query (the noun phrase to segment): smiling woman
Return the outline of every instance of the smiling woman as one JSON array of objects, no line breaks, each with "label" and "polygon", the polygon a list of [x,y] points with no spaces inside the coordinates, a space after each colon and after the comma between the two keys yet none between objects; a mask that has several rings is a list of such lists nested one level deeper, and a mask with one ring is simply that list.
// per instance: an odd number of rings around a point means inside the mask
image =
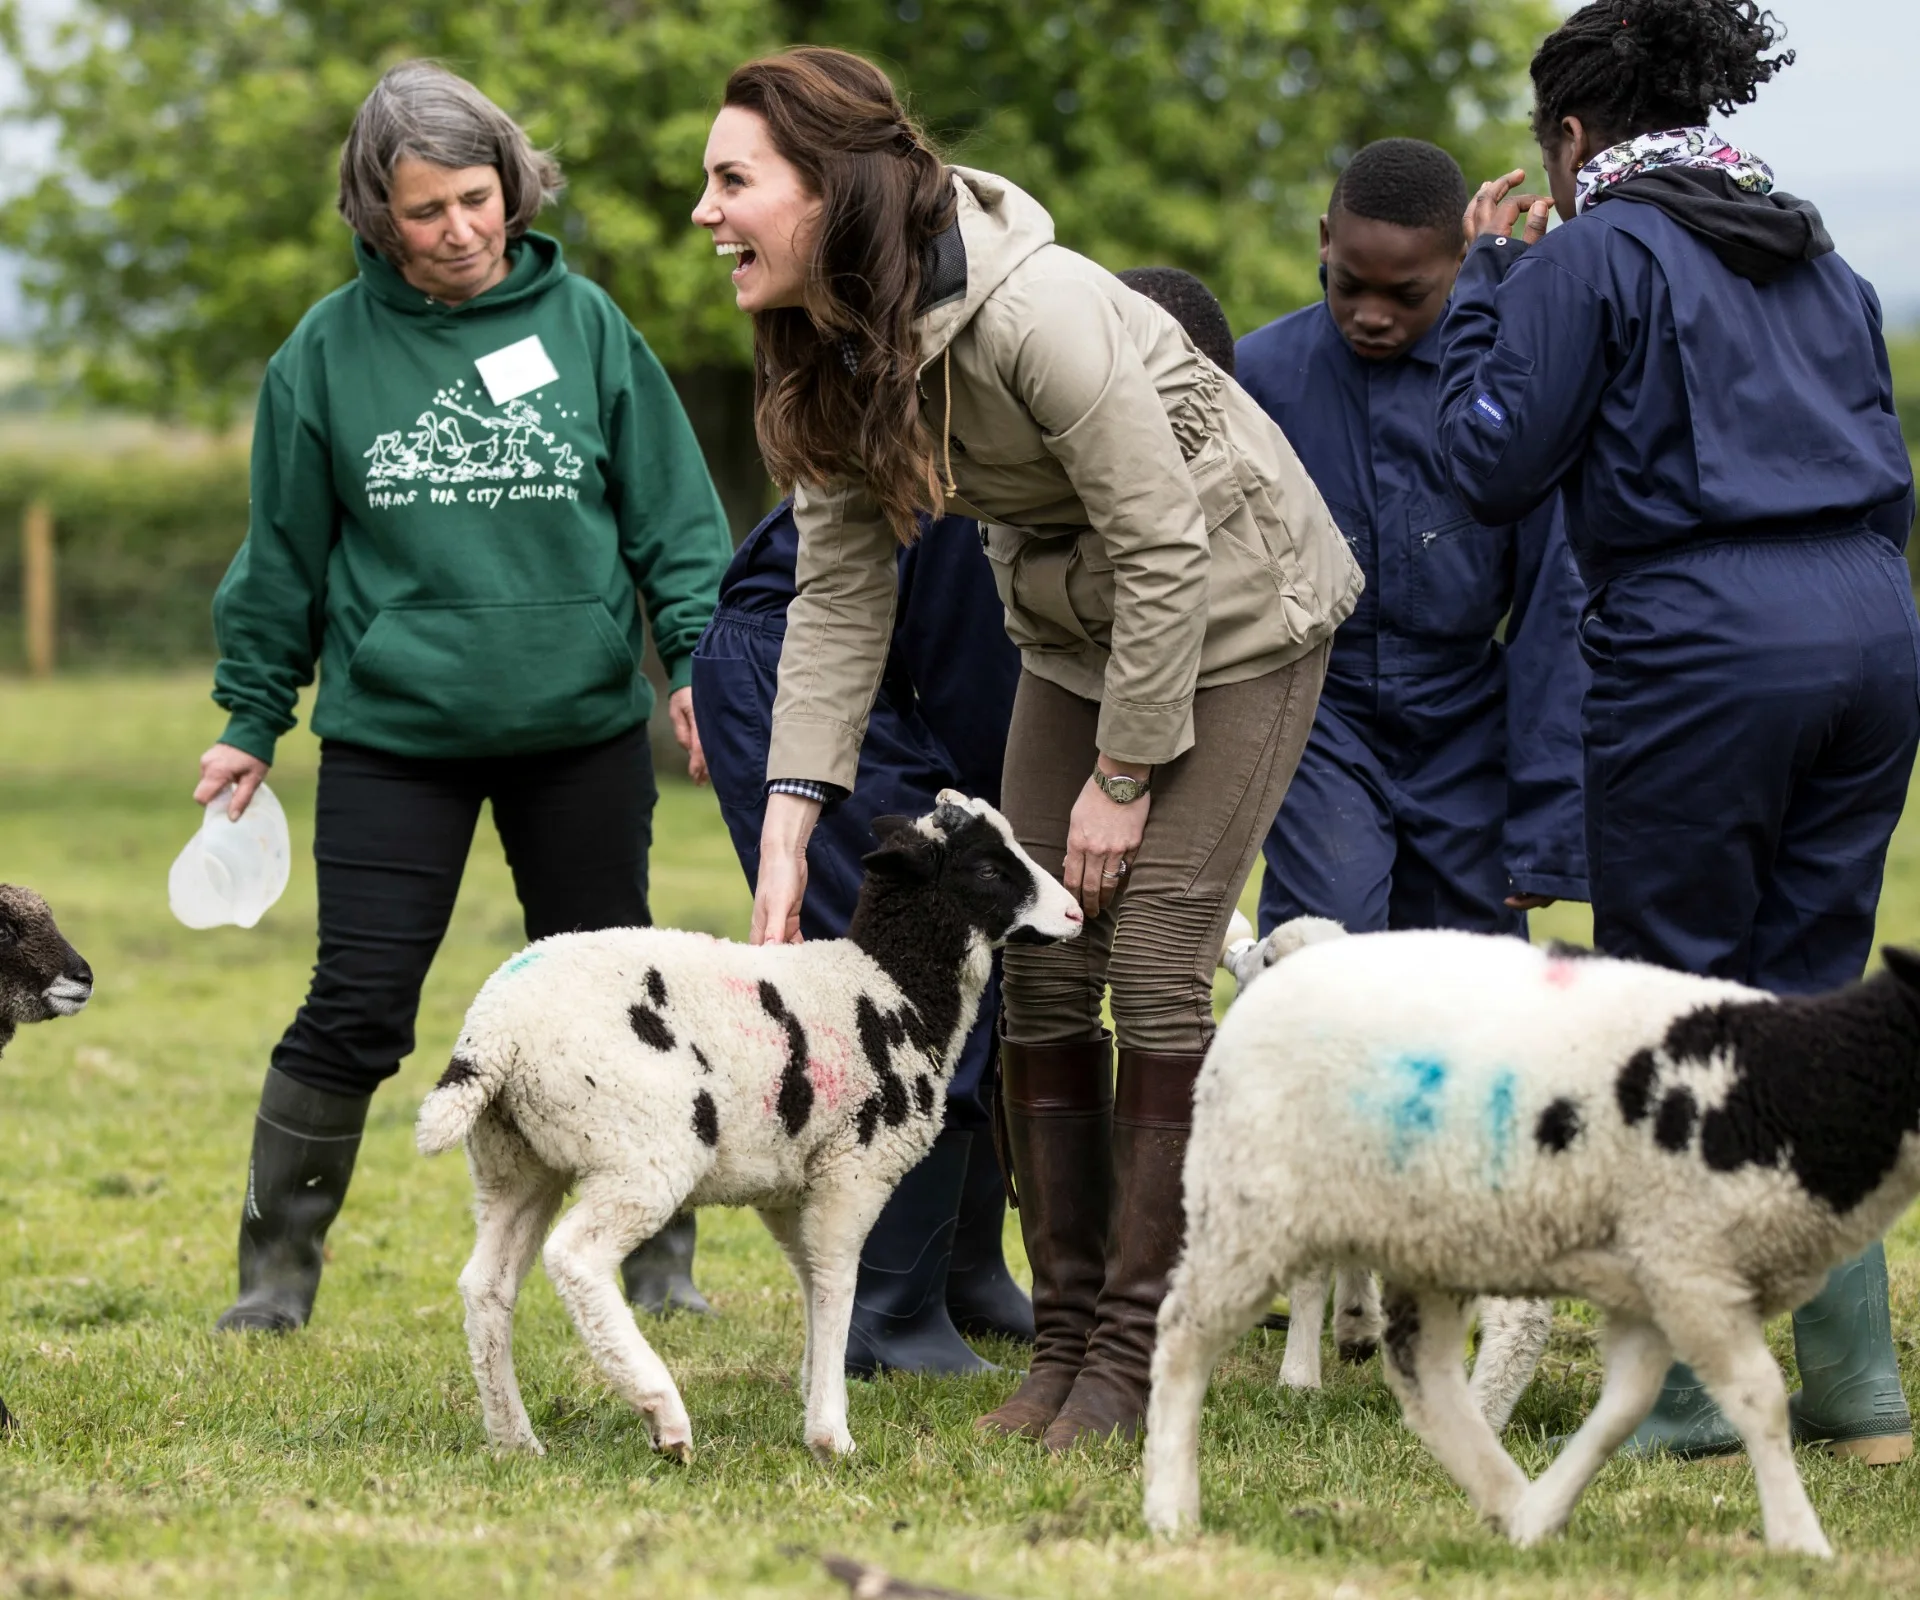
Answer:
[{"label": "smiling woman", "polygon": [[[562,185],[558,166],[476,87],[428,62],[410,62],[387,73],[362,105],[341,153],[339,211],[353,229],[357,279],[313,308],[267,367],[254,437],[249,533],[216,597],[216,699],[231,715],[222,739],[203,755],[196,800],[245,811],[319,666],[312,727],[323,738],[316,827],[321,948],[307,1000],[273,1052],[257,1120],[240,1239],[240,1297],[220,1321],[227,1331],[284,1331],[306,1323],[319,1285],[324,1237],[345,1196],[372,1093],[411,1049],[421,985],[447,928],[481,806],[489,801],[511,863],[529,937],[648,922],[647,855],[656,792],[645,729],[653,694],[637,669],[648,622],[673,686],[668,708],[696,779],[704,776],[688,685],[692,647],[714,608],[731,541],[689,425],[657,360],[603,291],[566,271],[559,245],[529,226]],[[628,1291],[651,1303],[691,1302],[691,1218],[629,1263]]]},{"label": "smiling woman", "polygon": [[[1010,946],[1004,962],[1003,1101],[1034,1286],[1036,1357],[1020,1393],[981,1422],[990,1431],[1043,1434],[1051,1449],[1140,1427],[1155,1312],[1181,1231],[1180,1173],[1194,1080],[1212,1032],[1211,977],[1230,911],[1310,729],[1333,627],[1352,610],[1360,579],[1344,542],[1281,432],[1156,303],[1053,240],[1052,220],[1037,202],[998,176],[945,165],[879,69],[843,51],[805,47],[742,65],[731,76],[706,149],[707,187],[693,216],[733,265],[737,304],[754,317],[758,435],[770,474],[794,492],[798,548],[772,724],[754,916],[755,939],[779,943],[797,934],[809,832],[832,790],[851,788],[893,629],[898,545],[917,538],[918,512],[952,510],[987,523],[985,555],[1023,666],[1006,745],[1003,800],[1022,846],[1080,896],[1089,932],[1071,951]],[[1100,999],[1109,981],[1119,1048],[1117,1084]]]}]

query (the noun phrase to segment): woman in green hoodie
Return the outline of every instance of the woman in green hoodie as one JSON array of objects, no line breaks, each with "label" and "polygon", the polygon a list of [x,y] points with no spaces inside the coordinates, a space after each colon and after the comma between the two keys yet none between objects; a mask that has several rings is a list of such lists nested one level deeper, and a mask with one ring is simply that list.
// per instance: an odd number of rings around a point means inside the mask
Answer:
[{"label": "woman in green hoodie", "polygon": [[[314,834],[321,935],[309,996],[273,1053],[257,1119],[239,1244],[240,1296],[218,1324],[226,1330],[284,1331],[307,1322],[319,1281],[324,1236],[345,1197],[372,1092],[411,1050],[421,984],[448,924],[482,801],[491,801],[530,937],[648,922],[647,857],[656,794],[645,728],[654,696],[640,671],[644,608],[672,686],[668,710],[696,780],[705,776],[688,689],[692,648],[713,610],[730,546],[722,511],[687,420],[658,362],[606,293],[564,268],[558,243],[528,228],[562,183],[557,165],[474,86],[427,62],[388,71],[359,110],[341,155],[339,210],[354,231],[358,277],[314,306],[267,367],[252,449],[250,529],[213,603],[220,654],[213,695],[231,720],[201,762],[200,803],[231,787],[230,815],[245,810],[318,667],[312,726],[323,742]],[[645,1293],[646,1268],[634,1262],[629,1291]],[[690,1218],[672,1243],[691,1255]]]}]

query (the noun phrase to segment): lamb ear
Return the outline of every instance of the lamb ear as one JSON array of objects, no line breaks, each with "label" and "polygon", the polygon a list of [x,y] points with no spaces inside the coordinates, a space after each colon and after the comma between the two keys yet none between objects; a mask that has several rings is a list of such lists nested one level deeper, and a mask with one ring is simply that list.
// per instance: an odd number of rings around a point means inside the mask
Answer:
[{"label": "lamb ear", "polygon": [[862,864],[867,873],[912,882],[929,882],[937,875],[940,857],[940,847],[908,824],[904,831],[894,833],[880,848],[863,855]]},{"label": "lamb ear", "polygon": [[1882,956],[1886,968],[1906,989],[1920,991],[1920,953],[1896,947],[1883,947]]},{"label": "lamb ear", "polygon": [[889,814],[876,817],[870,822],[870,830],[875,838],[884,845],[898,836],[902,830],[909,829],[913,827],[913,819],[901,815]]}]

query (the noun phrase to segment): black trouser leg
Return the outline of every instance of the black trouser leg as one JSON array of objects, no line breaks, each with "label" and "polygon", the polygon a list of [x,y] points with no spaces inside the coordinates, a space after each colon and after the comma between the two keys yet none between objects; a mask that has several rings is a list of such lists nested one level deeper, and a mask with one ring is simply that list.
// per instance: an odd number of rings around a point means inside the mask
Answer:
[{"label": "black trouser leg", "polygon": [[319,952],[308,996],[273,1054],[256,1119],[239,1243],[239,1297],[217,1323],[226,1331],[287,1331],[308,1321],[317,1291],[327,1230],[341,1208],[354,1166],[371,1094],[412,1049],[420,989],[451,914],[480,801],[469,763],[415,761],[329,740],[323,747],[314,840],[319,906]]}]

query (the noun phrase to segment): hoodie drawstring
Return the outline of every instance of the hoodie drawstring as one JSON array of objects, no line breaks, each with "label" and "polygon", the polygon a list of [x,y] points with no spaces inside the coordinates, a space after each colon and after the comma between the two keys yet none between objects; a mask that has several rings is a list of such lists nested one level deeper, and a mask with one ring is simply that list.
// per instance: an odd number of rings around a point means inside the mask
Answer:
[{"label": "hoodie drawstring", "polygon": [[950,365],[951,359],[951,343],[943,350],[943,383],[945,390],[945,424],[943,430],[943,442],[944,492],[949,495],[957,494],[957,485],[953,477],[951,466],[951,431],[952,399]]}]

